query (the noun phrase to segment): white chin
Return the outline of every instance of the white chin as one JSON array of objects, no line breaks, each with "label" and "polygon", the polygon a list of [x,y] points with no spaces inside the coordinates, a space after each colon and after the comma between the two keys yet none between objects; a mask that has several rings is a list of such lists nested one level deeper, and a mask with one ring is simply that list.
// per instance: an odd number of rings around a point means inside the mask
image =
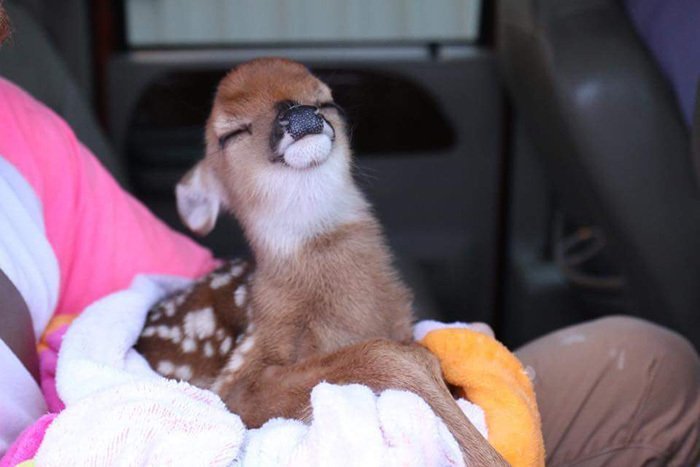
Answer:
[{"label": "white chin", "polygon": [[284,154],[284,160],[287,165],[296,169],[305,169],[317,166],[321,164],[327,160],[331,152],[332,144],[331,138],[323,134],[308,135],[293,143],[287,148]]}]

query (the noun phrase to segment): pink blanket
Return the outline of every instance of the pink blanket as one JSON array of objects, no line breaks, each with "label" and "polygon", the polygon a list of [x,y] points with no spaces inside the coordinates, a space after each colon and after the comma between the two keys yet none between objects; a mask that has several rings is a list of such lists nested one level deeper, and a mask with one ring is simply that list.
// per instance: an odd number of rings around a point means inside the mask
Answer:
[{"label": "pink blanket", "polygon": [[[52,320],[45,332],[40,345],[41,384],[49,409],[55,413],[64,407],[56,395],[54,379],[56,360],[62,336],[69,322],[89,304],[110,293],[128,286],[137,273],[167,274],[194,277],[205,274],[217,265],[211,253],[184,236],[171,230],[117,184],[99,162],[77,139],[66,123],[51,111],[12,83],[0,78],[0,156],[15,166],[31,186],[42,204],[46,235],[59,263],[60,275],[59,300]],[[12,465],[31,456],[31,449],[25,449],[40,429],[45,429],[52,417],[45,417],[27,430],[21,439],[25,442],[23,450],[13,446],[0,465]]]}]

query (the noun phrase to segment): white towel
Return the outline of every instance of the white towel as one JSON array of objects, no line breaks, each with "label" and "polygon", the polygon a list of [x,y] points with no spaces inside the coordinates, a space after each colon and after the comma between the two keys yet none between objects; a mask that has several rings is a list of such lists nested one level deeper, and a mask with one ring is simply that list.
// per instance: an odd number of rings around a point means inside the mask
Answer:
[{"label": "white towel", "polygon": [[194,466],[198,465],[227,466],[237,456],[246,431],[239,417],[227,411],[221,400],[212,393],[176,381],[156,380],[124,384],[96,392],[67,407],[50,425],[35,458],[38,466],[134,466],[143,465],[164,466],[171,465]]},{"label": "white towel", "polygon": [[277,419],[270,421],[258,430],[250,430],[245,448],[241,457],[243,465],[272,467],[277,465],[378,467],[385,466],[464,466],[459,446],[441,421],[421,398],[409,392],[388,390],[377,396],[368,388],[362,385],[339,386],[322,383],[314,388],[311,395],[313,411],[313,421],[309,427],[301,422]]},{"label": "white towel", "polygon": [[[67,406],[49,428],[36,457],[37,465],[150,465],[335,466],[462,466],[463,462],[459,447],[443,423],[417,395],[408,392],[389,390],[377,395],[363,385],[338,386],[322,382],[311,393],[313,421],[308,425],[297,420],[273,419],[259,429],[246,430],[238,416],[229,412],[216,394],[184,383],[166,379],[151,370],[144,358],[133,350],[150,307],[170,291],[187,285],[184,279],[140,276],[127,290],[113,294],[91,305],[71,326],[64,338],[57,366],[57,390]],[[483,413],[477,406],[460,403],[485,436]]]}]

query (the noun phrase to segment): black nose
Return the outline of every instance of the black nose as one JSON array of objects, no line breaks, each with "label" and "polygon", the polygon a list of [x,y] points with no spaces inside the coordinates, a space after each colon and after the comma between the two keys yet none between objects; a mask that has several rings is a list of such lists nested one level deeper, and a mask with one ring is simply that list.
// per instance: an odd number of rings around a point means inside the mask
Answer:
[{"label": "black nose", "polygon": [[296,105],[280,113],[278,117],[278,122],[284,129],[295,141],[309,134],[320,134],[323,129],[323,119],[316,107],[307,105]]}]

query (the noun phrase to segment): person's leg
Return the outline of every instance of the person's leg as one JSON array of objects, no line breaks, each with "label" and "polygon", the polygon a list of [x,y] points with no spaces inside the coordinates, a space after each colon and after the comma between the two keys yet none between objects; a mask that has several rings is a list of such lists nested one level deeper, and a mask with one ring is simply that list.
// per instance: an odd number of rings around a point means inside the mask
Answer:
[{"label": "person's leg", "polygon": [[548,465],[591,466],[607,465],[634,466],[660,465],[667,466],[691,466],[700,463],[700,359],[691,345],[678,334],[639,319],[624,317],[610,317],[562,329],[532,342],[515,352],[534,377],[534,383],[541,415]]}]

